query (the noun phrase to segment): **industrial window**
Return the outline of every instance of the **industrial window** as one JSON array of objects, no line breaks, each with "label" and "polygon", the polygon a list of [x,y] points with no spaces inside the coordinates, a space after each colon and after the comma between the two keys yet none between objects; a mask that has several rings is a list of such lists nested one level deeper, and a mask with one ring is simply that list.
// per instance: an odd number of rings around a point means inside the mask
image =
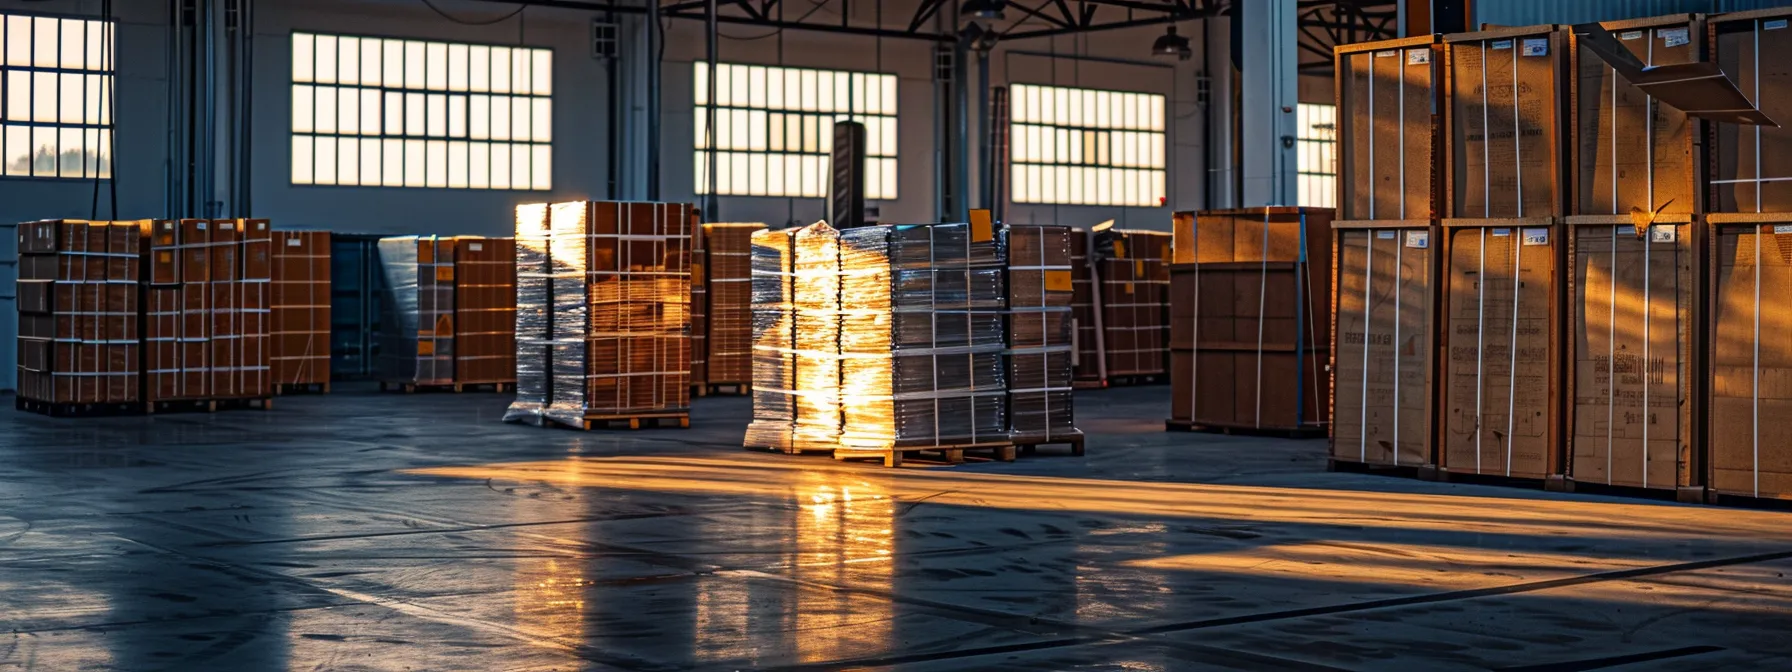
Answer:
[{"label": "industrial window", "polygon": [[113,26],[104,21],[9,15],[0,15],[0,55],[0,102],[0,170],[6,176],[66,178],[110,177],[113,94]]},{"label": "industrial window", "polygon": [[1162,206],[1165,195],[1165,96],[1153,94],[1018,84],[1011,86],[1012,200],[1016,203],[1139,206]]},{"label": "industrial window", "polygon": [[695,193],[709,194],[709,156],[713,138],[717,195],[792,197],[826,197],[829,193],[834,121],[851,120],[866,125],[865,198],[884,201],[897,198],[897,81],[895,75],[718,63],[716,82],[716,129],[708,129],[709,77],[707,63],[695,63]]},{"label": "industrial window", "polygon": [[1336,106],[1325,104],[1300,104],[1297,110],[1298,191],[1299,205],[1314,207],[1335,207],[1337,183],[1336,152]]},{"label": "industrial window", "polygon": [[552,51],[543,49],[297,33],[293,35],[291,183],[301,185],[320,185],[518,190],[546,190],[552,187]]}]

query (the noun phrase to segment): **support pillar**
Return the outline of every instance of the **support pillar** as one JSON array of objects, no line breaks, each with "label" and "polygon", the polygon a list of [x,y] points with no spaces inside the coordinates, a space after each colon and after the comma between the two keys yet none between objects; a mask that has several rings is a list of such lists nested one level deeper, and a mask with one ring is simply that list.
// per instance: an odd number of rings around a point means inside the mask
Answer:
[{"label": "support pillar", "polygon": [[1298,94],[1296,0],[1258,0],[1235,5],[1242,25],[1239,33],[1250,37],[1237,46],[1240,57],[1240,82],[1242,86],[1242,137],[1241,141],[1243,206],[1278,205],[1297,205],[1298,156],[1295,147]]}]

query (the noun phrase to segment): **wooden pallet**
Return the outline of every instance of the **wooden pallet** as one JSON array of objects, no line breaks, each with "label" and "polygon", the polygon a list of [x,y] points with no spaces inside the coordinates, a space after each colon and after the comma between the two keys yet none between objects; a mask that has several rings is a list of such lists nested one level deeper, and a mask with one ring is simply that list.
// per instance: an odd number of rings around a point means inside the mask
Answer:
[{"label": "wooden pallet", "polygon": [[407,394],[435,392],[450,392],[454,393],[471,392],[485,392],[502,393],[515,391],[515,384],[510,382],[464,383],[440,384],[426,384],[391,382],[381,381],[380,386],[380,392],[399,392]]},{"label": "wooden pallet", "polygon": [[1562,476],[1553,476],[1545,478],[1506,476],[1497,474],[1479,474],[1464,472],[1454,472],[1439,468],[1435,475],[1435,480],[1454,484],[1481,485],[1561,492],[1567,492],[1571,490],[1570,482]]},{"label": "wooden pallet", "polygon": [[1645,488],[1638,486],[1612,485],[1590,481],[1576,481],[1571,476],[1562,478],[1564,491],[1575,493],[1668,501],[1676,501],[1684,503],[1704,503],[1708,496],[1706,490],[1702,486],[1673,488]]},{"label": "wooden pallet", "polygon": [[144,405],[140,402],[82,403],[58,403],[17,397],[15,405],[18,410],[54,417],[102,417],[140,415],[144,413]]},{"label": "wooden pallet", "polygon": [[1792,510],[1792,500],[1763,497],[1754,497],[1743,495],[1724,493],[1713,490],[1706,490],[1705,495],[1708,504],[1742,508],[1776,510],[1785,511]]},{"label": "wooden pallet", "polygon": [[1134,386],[1164,384],[1168,382],[1168,376],[1160,373],[1156,374],[1114,375],[1110,375],[1106,380],[1106,387],[1125,386]]},{"label": "wooden pallet", "polygon": [[1166,431],[1184,431],[1243,436],[1253,436],[1294,439],[1308,439],[1323,438],[1328,435],[1323,427],[1300,427],[1296,428],[1278,427],[1258,427],[1197,423],[1184,420],[1170,419],[1165,421]]},{"label": "wooden pallet", "polygon": [[947,464],[959,464],[964,462],[964,452],[969,451],[990,451],[996,460],[1009,461],[1014,460],[1015,448],[1009,441],[962,444],[913,446],[900,446],[873,449],[835,448],[832,452],[835,460],[861,459],[881,459],[886,467],[901,467],[906,453],[938,453]]},{"label": "wooden pallet", "polygon": [[666,428],[687,428],[691,425],[688,411],[661,413],[647,413],[624,415],[586,415],[583,420],[583,429],[587,431],[595,429],[606,429],[614,427],[635,430],[645,427]]},{"label": "wooden pallet", "polygon": [[1085,436],[1080,433],[1071,437],[1026,437],[1015,439],[1015,444],[1021,456],[1028,456],[1036,454],[1038,448],[1044,446],[1060,445],[1069,447],[1071,456],[1081,457],[1085,455]]},{"label": "wooden pallet", "polygon": [[298,394],[329,394],[331,387],[329,382],[317,383],[275,384],[271,392],[275,396],[282,396]]},{"label": "wooden pallet", "polygon": [[751,394],[752,390],[750,383],[708,383],[706,386],[706,395],[725,396],[746,396]]},{"label": "wooden pallet", "polygon": [[1108,387],[1107,381],[1099,379],[1085,379],[1081,380],[1072,380],[1072,389],[1104,389]]},{"label": "wooden pallet", "polygon": [[144,414],[196,412],[216,412],[220,410],[232,410],[247,409],[272,410],[272,397],[245,397],[241,398],[177,399],[151,401],[142,404]]}]

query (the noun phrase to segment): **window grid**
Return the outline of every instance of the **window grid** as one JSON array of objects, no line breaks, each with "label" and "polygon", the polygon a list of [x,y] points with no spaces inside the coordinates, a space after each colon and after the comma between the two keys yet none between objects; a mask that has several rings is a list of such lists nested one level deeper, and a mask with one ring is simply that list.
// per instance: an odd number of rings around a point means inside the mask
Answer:
[{"label": "window grid", "polygon": [[1335,207],[1337,183],[1336,152],[1336,105],[1302,103],[1297,108],[1298,197],[1300,205],[1312,207]]},{"label": "window grid", "polygon": [[544,49],[303,33],[293,34],[292,119],[292,184],[313,185],[518,190],[546,190],[552,187],[552,51]]},{"label": "window grid", "polygon": [[1012,85],[1010,117],[1012,200],[1018,203],[1155,207],[1163,204],[1166,171],[1165,96],[1156,94],[1023,84]]},{"label": "window grid", "polygon": [[9,177],[35,177],[84,179],[111,177],[111,156],[113,69],[114,26],[104,21],[0,13],[0,174]]},{"label": "window grid", "polygon": [[[754,65],[718,64],[715,133],[716,191],[717,195],[791,197],[827,197],[830,188],[832,142],[835,121],[852,120],[866,125],[866,199],[885,200],[897,198],[897,81],[895,75]],[[709,71],[706,63],[695,63],[694,159],[695,193],[709,194]]]}]

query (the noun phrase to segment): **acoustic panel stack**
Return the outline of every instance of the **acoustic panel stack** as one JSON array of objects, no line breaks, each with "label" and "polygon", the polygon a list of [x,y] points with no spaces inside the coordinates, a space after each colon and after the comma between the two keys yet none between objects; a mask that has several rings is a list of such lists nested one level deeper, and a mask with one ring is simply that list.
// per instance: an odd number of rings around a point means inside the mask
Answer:
[{"label": "acoustic panel stack", "polygon": [[378,249],[381,271],[386,283],[382,308],[379,367],[382,386],[394,386],[411,391],[418,387],[451,386],[455,381],[455,239],[432,236],[405,236],[380,239]]},{"label": "acoustic panel stack", "polygon": [[1273,206],[1265,208],[1207,211],[1196,214],[1191,232],[1176,246],[1194,259],[1173,268],[1176,325],[1170,427],[1193,429],[1252,429],[1304,434],[1322,430],[1328,425],[1330,377],[1325,374],[1330,330],[1330,255],[1309,255],[1310,250],[1330,250],[1331,209]]},{"label": "acoustic panel stack", "polygon": [[988,223],[866,227],[840,232],[840,329],[842,445],[854,451],[872,451],[881,456],[910,449],[1007,444],[1006,384],[1003,367],[1005,298],[1003,247]]},{"label": "acoustic panel stack", "polygon": [[[690,205],[661,203],[575,202],[550,205],[544,242],[539,226],[518,213],[518,273],[526,279],[519,289],[518,316],[545,315],[547,348],[537,347],[540,330],[525,327],[519,316],[518,370],[540,369],[547,372],[545,408],[538,408],[537,390],[523,389],[505,420],[548,421],[584,429],[613,420],[627,420],[633,428],[643,419],[675,419],[687,427],[690,392],[690,281],[689,252],[692,209]],[[546,259],[537,259],[535,248],[545,243]]]},{"label": "acoustic panel stack", "polygon": [[105,410],[122,410],[139,402],[138,284],[140,280],[140,223],[53,220],[23,223],[18,226],[19,244],[18,310],[19,324],[18,357],[19,407],[52,415],[86,412],[105,404]]},{"label": "acoustic panel stack", "polygon": [[276,390],[313,387],[327,392],[330,379],[331,307],[331,265],[330,233],[324,231],[275,231],[273,240],[271,321],[269,330],[271,378]]},{"label": "acoustic panel stack", "polygon": [[1010,440],[1019,446],[1070,443],[1075,454],[1082,454],[1082,432],[1075,427],[1071,381],[1073,368],[1072,271],[1071,246],[1078,232],[1063,226],[1031,225],[1007,225],[1001,232],[1007,257],[1007,379]]},{"label": "acoustic panel stack", "polygon": [[1439,104],[1442,99],[1442,49],[1439,37],[1432,35],[1336,47],[1337,97],[1340,113],[1340,191],[1338,219],[1333,224],[1332,268],[1334,327],[1329,337],[1333,359],[1331,459],[1346,463],[1427,468],[1435,463],[1435,357],[1439,256],[1432,251],[1443,191]]},{"label": "acoustic panel stack", "polygon": [[516,259],[515,240],[511,238],[458,237],[454,246],[454,381],[456,385],[493,385],[500,388],[516,383]]},{"label": "acoustic panel stack", "polygon": [[1096,276],[1099,280],[1102,337],[1106,382],[1149,382],[1165,373],[1169,322],[1168,317],[1170,235],[1164,232],[1127,230],[1096,227],[1092,252],[1096,260]]},{"label": "acoustic panel stack", "polygon": [[743,390],[752,383],[752,240],[756,232],[765,228],[759,223],[711,223],[702,226],[706,249],[703,266],[707,286],[706,305],[707,386],[734,386]]}]

